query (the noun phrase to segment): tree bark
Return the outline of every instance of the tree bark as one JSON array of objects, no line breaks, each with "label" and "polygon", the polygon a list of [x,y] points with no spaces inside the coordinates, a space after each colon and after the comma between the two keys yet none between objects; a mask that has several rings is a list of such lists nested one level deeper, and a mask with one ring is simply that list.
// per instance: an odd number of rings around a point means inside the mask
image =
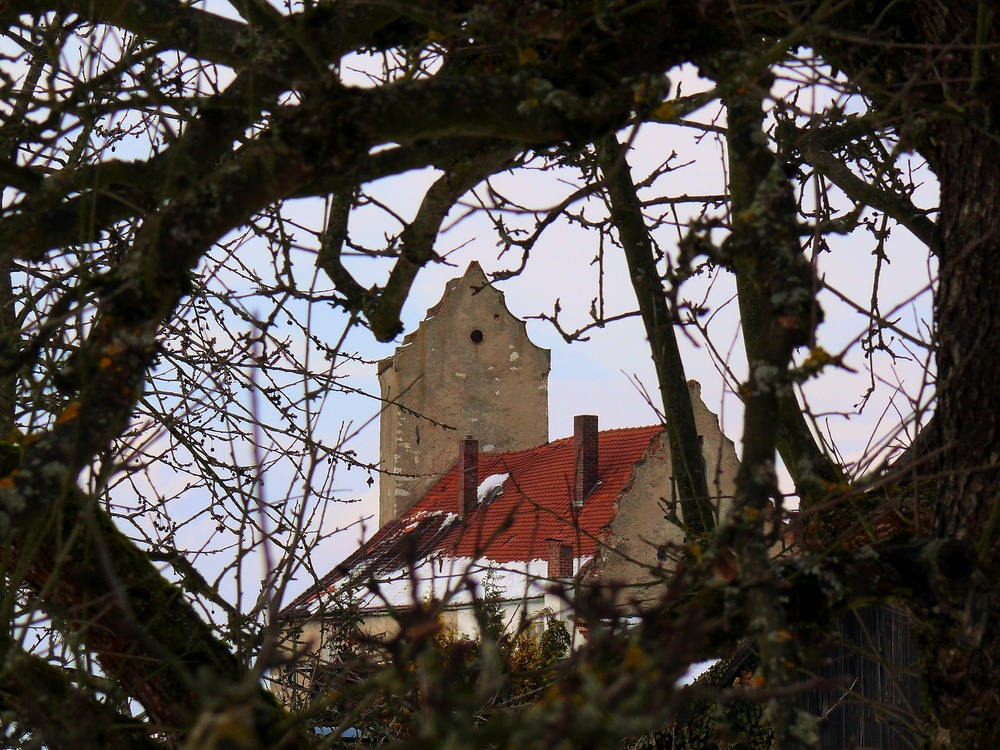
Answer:
[{"label": "tree bark", "polygon": [[[774,159],[769,149],[761,147],[764,117],[762,106],[764,92],[755,86],[744,91],[736,86],[736,91],[726,99],[729,134],[726,141],[729,161],[730,214],[736,218],[752,210],[760,187],[774,164]],[[821,450],[810,429],[790,383],[777,393],[776,447],[793,480],[803,508],[808,508],[829,495],[830,487],[844,482],[843,474],[833,460]],[[770,342],[772,309],[765,291],[760,287],[760,265],[768,260],[737,253],[730,262],[736,279],[742,333],[748,361],[752,363],[764,359]],[[735,233],[740,233],[739,223],[734,221]]]},{"label": "tree bark", "polygon": [[1000,745],[1000,707],[996,699],[1000,684],[996,666],[1000,663],[1000,611],[991,580],[1000,558],[1000,543],[997,538],[998,462],[1000,458],[1000,419],[993,408],[1000,402],[1000,385],[995,366],[1000,344],[1000,323],[995,302],[1000,285],[1000,265],[996,259],[1000,244],[1000,148],[994,135],[967,123],[953,122],[938,128],[933,165],[941,183],[939,287],[935,300],[938,375],[936,416],[942,448],[934,464],[938,474],[934,534],[967,540],[977,548],[986,577],[990,580],[963,600],[944,601],[929,615],[921,636],[930,718],[938,725],[934,741],[938,747],[995,747]]},{"label": "tree bark", "polygon": [[[797,209],[791,183],[769,150],[764,132],[762,102],[771,82],[770,74],[754,75],[750,56],[718,78],[729,120],[730,153],[737,156],[746,170],[733,181],[741,184],[739,202],[746,208],[733,216],[732,230],[720,254],[748,282],[756,304],[753,325],[757,346],[747,345],[749,375],[742,387],[745,408],[742,457],[731,516],[716,537],[716,557],[721,561],[730,547],[738,563],[740,583],[745,592],[749,636],[756,640],[761,657],[761,675],[768,687],[780,691],[796,684],[803,656],[789,628],[788,601],[779,590],[769,552],[781,534],[781,499],[774,470],[783,400],[793,399],[791,371],[793,350],[812,342],[819,315],[813,270],[801,251]],[[818,742],[817,719],[788,701],[771,699],[767,708],[778,748],[814,748]]]}]

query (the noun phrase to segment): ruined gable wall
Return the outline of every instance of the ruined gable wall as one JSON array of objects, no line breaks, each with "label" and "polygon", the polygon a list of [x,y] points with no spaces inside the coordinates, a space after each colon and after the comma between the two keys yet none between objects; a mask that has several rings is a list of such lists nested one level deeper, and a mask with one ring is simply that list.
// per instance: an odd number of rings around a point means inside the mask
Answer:
[{"label": "ruined gable wall", "polygon": [[[634,469],[633,480],[619,499],[619,507],[606,540],[607,545],[599,554],[599,564],[594,568],[601,581],[634,584],[648,583],[658,579],[650,569],[672,564],[669,560],[657,560],[657,550],[666,550],[668,558],[676,555],[678,546],[683,544],[683,530],[665,520],[661,499],[672,500],[671,479],[672,473],[668,440],[664,433],[648,455]],[[735,480],[739,465],[734,444],[721,431],[718,417],[708,409],[700,397],[700,384],[690,380],[689,385],[698,433],[703,439],[703,454],[706,458],[708,483],[719,518],[729,511],[735,488]],[[640,593],[635,589],[623,591],[626,598]]]},{"label": "ruined gable wall", "polygon": [[482,452],[520,450],[548,442],[547,378],[550,367],[550,352],[531,343],[524,322],[509,313],[502,293],[490,285],[478,264],[473,262],[462,277],[450,282],[441,300],[394,354],[379,364],[381,394],[387,405],[381,416],[380,526],[413,506],[457,460],[459,439],[469,435],[479,440]]}]

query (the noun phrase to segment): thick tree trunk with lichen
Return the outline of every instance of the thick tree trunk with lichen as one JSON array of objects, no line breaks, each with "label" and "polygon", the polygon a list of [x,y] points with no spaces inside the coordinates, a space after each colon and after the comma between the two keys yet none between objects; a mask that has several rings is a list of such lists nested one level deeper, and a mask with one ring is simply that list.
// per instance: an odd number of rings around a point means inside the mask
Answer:
[{"label": "thick tree trunk with lichen", "polygon": [[[775,471],[782,400],[791,396],[791,365],[794,350],[811,342],[819,316],[812,268],[802,254],[799,239],[800,229],[791,183],[769,149],[762,128],[764,99],[772,81],[768,74],[754,76],[752,60],[736,58],[734,66],[722,69],[719,79],[727,111],[729,152],[746,167],[742,184],[744,209],[732,217],[732,232],[718,255],[752,282],[755,299],[761,302],[756,323],[759,347],[747,347],[749,376],[742,387],[744,406],[743,449],[731,514],[715,538],[716,565],[729,558],[736,560],[750,622],[746,634],[757,642],[763,683],[777,692],[790,689],[798,681],[803,655],[791,632],[786,599],[781,593],[769,552],[779,540],[781,501]],[[814,748],[818,740],[816,719],[790,702],[772,698],[767,708],[778,748]]]},{"label": "thick tree trunk with lichen", "polygon": [[993,564],[1000,555],[1000,546],[995,539],[981,537],[988,526],[997,495],[1000,455],[1000,418],[988,418],[992,409],[984,416],[982,406],[1000,401],[995,359],[1000,347],[1000,326],[993,303],[1000,288],[1000,263],[996,263],[1000,242],[1000,148],[994,135],[958,124],[944,128],[935,165],[941,184],[940,271],[935,313],[938,331],[937,365],[938,416],[941,432],[939,498],[935,516],[937,534],[984,542],[985,563]]},{"label": "thick tree trunk with lichen", "polygon": [[[839,468],[820,448],[811,432],[793,389],[789,386],[777,393],[776,445],[777,449],[795,483],[803,508],[817,503],[828,495],[830,487],[841,483],[845,480]],[[763,112],[759,94],[748,93],[731,96],[727,102],[730,130],[728,139],[730,211],[736,217],[752,210],[759,184],[764,180],[771,165],[770,152],[755,147],[754,137],[761,138],[763,134]],[[732,269],[735,273],[743,339],[749,362],[758,361],[764,357],[769,341],[769,303],[759,285],[756,270],[747,257],[737,255],[732,260]]]},{"label": "thick tree trunk with lichen", "polygon": [[996,259],[1000,244],[1000,148],[994,135],[959,121],[941,126],[932,141],[936,144],[932,160],[941,184],[941,212],[939,222],[939,284],[935,301],[937,332],[937,415],[941,439],[935,463],[939,479],[933,531],[937,536],[964,539],[980,553],[981,584],[960,597],[947,597],[927,616],[921,634],[929,717],[936,727],[932,740],[935,747],[991,748],[1000,745],[1000,705],[995,698],[1000,690],[1000,601],[993,590],[1000,551],[997,523],[1000,447],[1000,422],[995,407],[1000,401],[1000,385],[995,366],[1000,344],[1000,322],[996,318],[995,300],[1000,288],[1000,266]]}]

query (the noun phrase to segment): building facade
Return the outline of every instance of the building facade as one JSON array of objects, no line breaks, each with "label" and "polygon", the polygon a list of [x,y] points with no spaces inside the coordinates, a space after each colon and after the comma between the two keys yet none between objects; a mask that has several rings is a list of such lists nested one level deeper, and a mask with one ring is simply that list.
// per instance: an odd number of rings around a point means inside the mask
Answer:
[{"label": "building facade", "polygon": [[500,452],[524,449],[545,443],[548,437],[548,399],[547,384],[551,354],[528,339],[525,323],[509,312],[502,293],[491,285],[478,263],[472,262],[461,277],[450,281],[440,302],[428,310],[426,317],[391,356],[379,362],[378,374],[384,407],[380,419],[380,487],[379,526],[399,517],[422,497],[457,459],[457,439],[466,435],[477,436],[483,452]]},{"label": "building facade", "polygon": [[[547,441],[547,379],[550,353],[529,341],[524,322],[511,314],[476,262],[463,276],[450,282],[441,301],[429,310],[427,318],[378,369],[382,392],[380,528],[367,542],[285,609],[284,620],[297,623],[305,641],[320,642],[324,617],[348,597],[358,612],[363,632],[390,639],[400,628],[398,613],[438,601],[444,626],[474,637],[477,631],[474,601],[488,581],[512,629],[565,613],[568,589],[590,582],[618,590],[622,606],[642,607],[686,544],[683,531],[667,519],[675,500],[668,442],[662,425],[600,431],[596,415],[576,416],[573,436]],[[697,382],[689,386],[716,512],[726,513],[738,466],[734,444],[723,435],[717,417],[702,402]]]}]

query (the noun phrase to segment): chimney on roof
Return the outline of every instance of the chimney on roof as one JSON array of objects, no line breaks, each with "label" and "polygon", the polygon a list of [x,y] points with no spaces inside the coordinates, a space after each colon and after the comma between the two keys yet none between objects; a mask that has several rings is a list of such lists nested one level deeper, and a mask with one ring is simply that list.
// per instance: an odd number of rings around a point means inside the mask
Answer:
[{"label": "chimney on roof", "polygon": [[476,507],[478,500],[477,495],[479,482],[478,461],[479,449],[477,440],[469,436],[460,441],[458,469],[458,513],[462,518]]},{"label": "chimney on roof", "polygon": [[549,539],[548,543],[547,578],[552,580],[566,578],[571,578],[573,575],[573,547],[559,540],[555,540]]},{"label": "chimney on roof", "polygon": [[577,415],[574,419],[574,450],[575,454],[574,473],[574,491],[573,502],[576,507],[582,507],[587,496],[591,493],[598,481],[598,417],[594,415]]}]

